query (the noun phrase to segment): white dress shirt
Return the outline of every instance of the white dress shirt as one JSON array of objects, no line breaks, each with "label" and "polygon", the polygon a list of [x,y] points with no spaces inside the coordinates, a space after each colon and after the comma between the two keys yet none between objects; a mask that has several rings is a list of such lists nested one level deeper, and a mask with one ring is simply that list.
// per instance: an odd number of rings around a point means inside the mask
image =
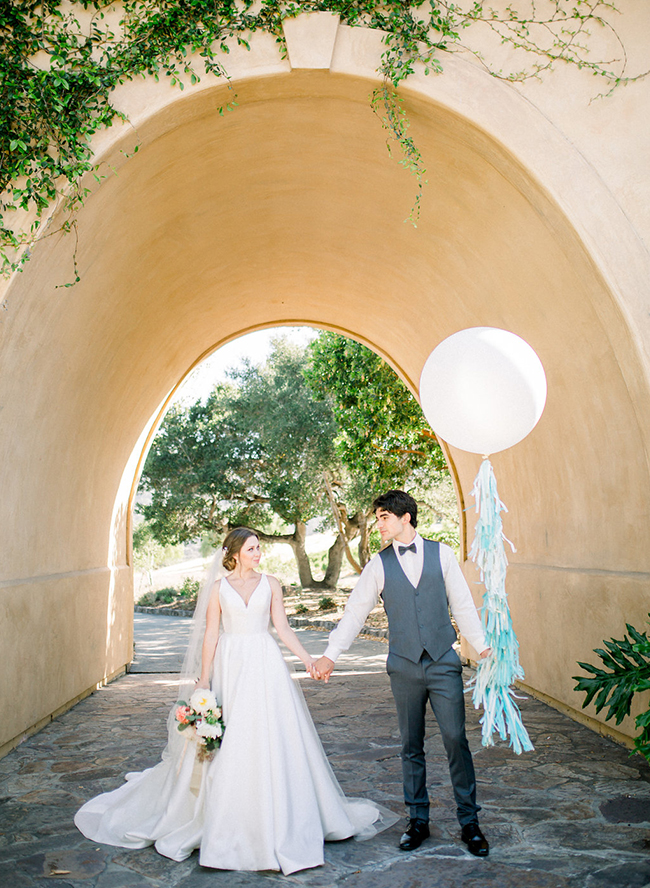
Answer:
[{"label": "white dress shirt", "polygon": [[[384,570],[380,555],[376,554],[365,567],[348,599],[344,614],[338,625],[330,634],[325,656],[334,662],[342,652],[348,649],[363,626],[370,611],[377,606],[384,584]],[[444,579],[449,606],[460,632],[479,654],[487,648],[483,627],[469,589],[452,549],[441,542],[439,548],[441,568]],[[414,540],[416,551],[399,552],[399,547],[406,545],[395,540],[393,544],[398,561],[409,581],[416,587],[422,574],[424,555],[423,538],[416,533]]]}]

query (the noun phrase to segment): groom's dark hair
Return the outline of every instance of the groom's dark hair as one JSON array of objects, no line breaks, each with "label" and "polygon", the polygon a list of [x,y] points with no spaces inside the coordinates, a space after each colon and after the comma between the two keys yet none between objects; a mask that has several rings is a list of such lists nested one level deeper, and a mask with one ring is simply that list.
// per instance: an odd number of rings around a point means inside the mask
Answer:
[{"label": "groom's dark hair", "polygon": [[410,523],[415,529],[417,526],[417,513],[418,507],[416,501],[407,493],[401,490],[389,490],[375,499],[372,505],[372,509],[375,513],[380,509],[390,512],[398,517],[401,517],[408,512],[410,516]]}]

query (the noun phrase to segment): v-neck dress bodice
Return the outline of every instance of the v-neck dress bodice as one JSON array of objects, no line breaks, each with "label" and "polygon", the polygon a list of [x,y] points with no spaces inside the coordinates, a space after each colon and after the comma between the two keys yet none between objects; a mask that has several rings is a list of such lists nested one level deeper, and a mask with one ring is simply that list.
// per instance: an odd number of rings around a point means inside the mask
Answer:
[{"label": "v-neck dress bodice", "polygon": [[219,595],[221,607],[223,634],[246,635],[265,633],[269,631],[271,596],[271,589],[268,577],[264,574],[251,594],[247,604],[238,592],[228,581],[225,576],[221,581]]}]

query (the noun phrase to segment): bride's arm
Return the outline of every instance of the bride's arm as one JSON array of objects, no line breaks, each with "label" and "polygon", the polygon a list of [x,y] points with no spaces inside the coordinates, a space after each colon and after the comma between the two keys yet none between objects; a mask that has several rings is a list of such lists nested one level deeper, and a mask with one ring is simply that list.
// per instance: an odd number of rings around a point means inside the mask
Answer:
[{"label": "bride's arm", "polygon": [[288,622],[283,602],[282,589],[278,580],[272,576],[267,576],[272,590],[271,615],[273,624],[281,641],[285,644],[287,648],[301,660],[310,674],[312,673],[314,660],[300,642]]},{"label": "bride's arm", "polygon": [[201,675],[197,683],[197,687],[204,688],[209,688],[211,671],[219,636],[219,632],[221,612],[219,595],[220,581],[214,584],[206,613],[206,628],[203,641]]}]

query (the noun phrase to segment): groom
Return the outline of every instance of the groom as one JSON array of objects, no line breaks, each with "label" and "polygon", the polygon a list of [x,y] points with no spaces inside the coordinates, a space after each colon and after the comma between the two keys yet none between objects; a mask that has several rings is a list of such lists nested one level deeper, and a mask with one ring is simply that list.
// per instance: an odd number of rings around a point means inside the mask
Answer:
[{"label": "groom", "polygon": [[342,619],[330,635],[327,650],[314,666],[319,677],[328,682],[338,656],[349,647],[381,595],[389,623],[389,650],[387,668],[396,705],[402,746],[401,752],[405,803],[409,807],[410,819],[398,845],[402,851],[417,849],[429,835],[429,806],[424,749],[426,704],[428,700],[438,722],[447,755],[462,839],[472,854],[483,857],[489,854],[489,845],[478,825],[474,768],[465,732],[464,694],[461,662],[452,646],[457,638],[449,617],[449,608],[461,632],[483,658],[492,653],[486,645],[482,626],[468,587],[452,550],[446,545],[422,538],[417,532],[417,503],[408,493],[391,489],[372,503],[383,544],[388,544],[365,567],[349,599]]}]

